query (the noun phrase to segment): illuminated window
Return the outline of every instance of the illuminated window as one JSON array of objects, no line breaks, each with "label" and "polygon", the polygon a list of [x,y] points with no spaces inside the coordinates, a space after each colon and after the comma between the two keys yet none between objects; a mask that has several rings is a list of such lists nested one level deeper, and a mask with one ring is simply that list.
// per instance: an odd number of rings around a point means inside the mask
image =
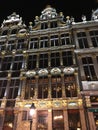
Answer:
[{"label": "illuminated window", "polygon": [[77,97],[77,88],[75,83],[75,79],[74,75],[65,75],[64,80],[65,85],[65,89],[66,97]]},{"label": "illuminated window", "polygon": [[64,122],[63,111],[61,110],[53,110],[53,130],[64,130]]},{"label": "illuminated window", "polygon": [[69,126],[69,130],[79,130],[77,129],[81,130],[81,126],[80,117],[79,110],[77,109],[69,109],[68,112],[68,120]]},{"label": "illuminated window", "polygon": [[36,122],[38,122],[37,126],[37,130],[48,130],[48,112],[44,110],[45,111],[38,111],[38,121]]},{"label": "illuminated window", "polygon": [[62,96],[62,84],[61,77],[59,76],[52,76],[51,79],[51,89],[52,93],[51,91],[52,95],[52,98],[61,98]]},{"label": "illuminated window", "polygon": [[28,78],[26,82],[25,93],[25,98],[28,99],[35,97],[34,96],[36,86],[36,82],[35,78]]},{"label": "illuminated window", "polygon": [[7,111],[5,111],[5,114],[4,118],[5,116],[4,120],[4,124],[3,129],[8,130],[9,130],[13,129],[14,119],[14,112],[11,110]]},{"label": "illuminated window", "polygon": [[9,86],[9,90],[8,88],[9,92],[8,90],[8,96],[7,94],[8,99],[15,99],[18,95],[18,90],[20,86],[20,80],[18,79],[11,79]]},{"label": "illuminated window", "polygon": [[38,83],[38,98],[42,98],[40,99],[44,98],[48,98],[48,77],[43,77],[45,76],[41,77],[40,76]]}]

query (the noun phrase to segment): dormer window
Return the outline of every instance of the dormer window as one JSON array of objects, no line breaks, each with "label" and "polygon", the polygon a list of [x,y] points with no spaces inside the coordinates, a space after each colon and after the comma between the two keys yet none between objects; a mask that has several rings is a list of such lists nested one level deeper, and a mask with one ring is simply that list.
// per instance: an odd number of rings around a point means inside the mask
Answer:
[{"label": "dormer window", "polygon": [[51,19],[56,17],[57,15],[56,10],[50,6],[47,6],[42,12],[42,16],[41,14],[40,19],[44,19],[42,20],[47,19]]},{"label": "dormer window", "polygon": [[44,22],[46,23],[41,23],[41,29],[47,29],[48,27],[48,23]]},{"label": "dormer window", "polygon": [[52,21],[50,24],[50,28],[56,28],[57,26],[57,21]]}]

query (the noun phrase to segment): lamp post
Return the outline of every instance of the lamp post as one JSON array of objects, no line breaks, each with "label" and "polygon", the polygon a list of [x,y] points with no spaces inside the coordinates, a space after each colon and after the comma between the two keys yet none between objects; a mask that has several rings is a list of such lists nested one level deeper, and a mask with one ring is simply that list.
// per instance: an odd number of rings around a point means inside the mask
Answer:
[{"label": "lamp post", "polygon": [[32,130],[32,121],[33,123],[32,116],[33,116],[35,112],[35,108],[36,108],[34,104],[33,102],[30,108],[30,114],[31,118],[30,123],[30,130]]}]

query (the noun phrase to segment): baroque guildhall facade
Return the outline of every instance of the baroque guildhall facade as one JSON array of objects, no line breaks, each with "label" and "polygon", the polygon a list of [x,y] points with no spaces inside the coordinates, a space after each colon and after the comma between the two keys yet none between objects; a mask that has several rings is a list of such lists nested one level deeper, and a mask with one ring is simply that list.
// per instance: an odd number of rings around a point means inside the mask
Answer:
[{"label": "baroque guildhall facade", "polygon": [[[48,5],[41,13],[41,15],[35,17],[34,24],[30,22],[28,27],[24,24],[21,17],[15,13],[13,13],[4,20],[0,28],[0,130],[30,130],[30,122],[31,118],[32,118],[32,129],[35,130],[97,130],[98,126],[98,11],[93,11],[91,16],[91,20],[87,22],[86,16],[83,15],[81,22],[75,22],[74,18],[68,16],[65,18],[62,12],[57,13],[55,9]],[[30,116],[29,111],[33,102],[36,108],[33,117]]]}]

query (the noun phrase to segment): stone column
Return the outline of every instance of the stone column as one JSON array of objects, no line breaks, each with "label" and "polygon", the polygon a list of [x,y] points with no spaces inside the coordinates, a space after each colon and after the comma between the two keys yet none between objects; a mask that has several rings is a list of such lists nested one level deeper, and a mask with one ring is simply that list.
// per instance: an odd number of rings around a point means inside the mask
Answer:
[{"label": "stone column", "polygon": [[51,64],[51,55],[52,54],[48,53],[48,65],[50,68]]},{"label": "stone column", "polygon": [[63,63],[62,56],[62,52],[60,52],[60,64],[62,67]]},{"label": "stone column", "polygon": [[13,130],[17,130],[17,122],[18,114],[18,110],[14,110],[14,125]]},{"label": "stone column", "polygon": [[4,118],[4,110],[2,108],[0,111],[0,115],[2,119],[0,123],[1,124],[0,129],[1,130],[3,130]]},{"label": "stone column", "polygon": [[38,95],[38,82],[39,76],[36,75],[35,78],[36,81],[34,94],[34,98],[37,99]]},{"label": "stone column", "polygon": [[22,130],[23,126],[22,121],[22,111],[18,111],[17,119],[16,130]]},{"label": "stone column", "polygon": [[37,130],[37,123],[38,125],[37,120],[37,110],[35,110],[35,112],[33,116],[32,117],[32,130]]},{"label": "stone column", "polygon": [[98,64],[96,56],[98,54],[93,54],[92,57],[95,70],[96,76],[97,78],[98,76]]},{"label": "stone column", "polygon": [[64,130],[69,130],[68,117],[68,111],[66,110],[63,111],[64,117]]},{"label": "stone column", "polygon": [[64,74],[61,74],[62,86],[62,97],[66,97],[65,89],[64,78]]},{"label": "stone column", "polygon": [[20,83],[18,93],[17,99],[18,98],[21,96],[22,86],[22,78],[20,78]]},{"label": "stone column", "polygon": [[21,88],[21,98],[24,99],[25,95],[25,89],[26,81],[26,77],[23,77],[21,80],[22,83]]},{"label": "stone column", "polygon": [[87,130],[86,125],[84,113],[84,111],[85,110],[81,109],[79,110],[80,114],[81,126],[82,130]]},{"label": "stone column", "polygon": [[39,54],[37,54],[37,58],[36,67],[39,68]]},{"label": "stone column", "polygon": [[48,98],[51,98],[51,75],[49,73],[48,77],[49,79],[48,90]]},{"label": "stone column", "polygon": [[48,130],[52,130],[52,109],[49,109],[48,112]]},{"label": "stone column", "polygon": [[94,120],[93,112],[88,112],[88,116],[89,120],[90,130],[96,130],[96,128]]},{"label": "stone column", "polygon": [[78,75],[78,70],[76,70],[75,74],[74,72],[76,83],[77,95],[80,96],[80,87]]}]

